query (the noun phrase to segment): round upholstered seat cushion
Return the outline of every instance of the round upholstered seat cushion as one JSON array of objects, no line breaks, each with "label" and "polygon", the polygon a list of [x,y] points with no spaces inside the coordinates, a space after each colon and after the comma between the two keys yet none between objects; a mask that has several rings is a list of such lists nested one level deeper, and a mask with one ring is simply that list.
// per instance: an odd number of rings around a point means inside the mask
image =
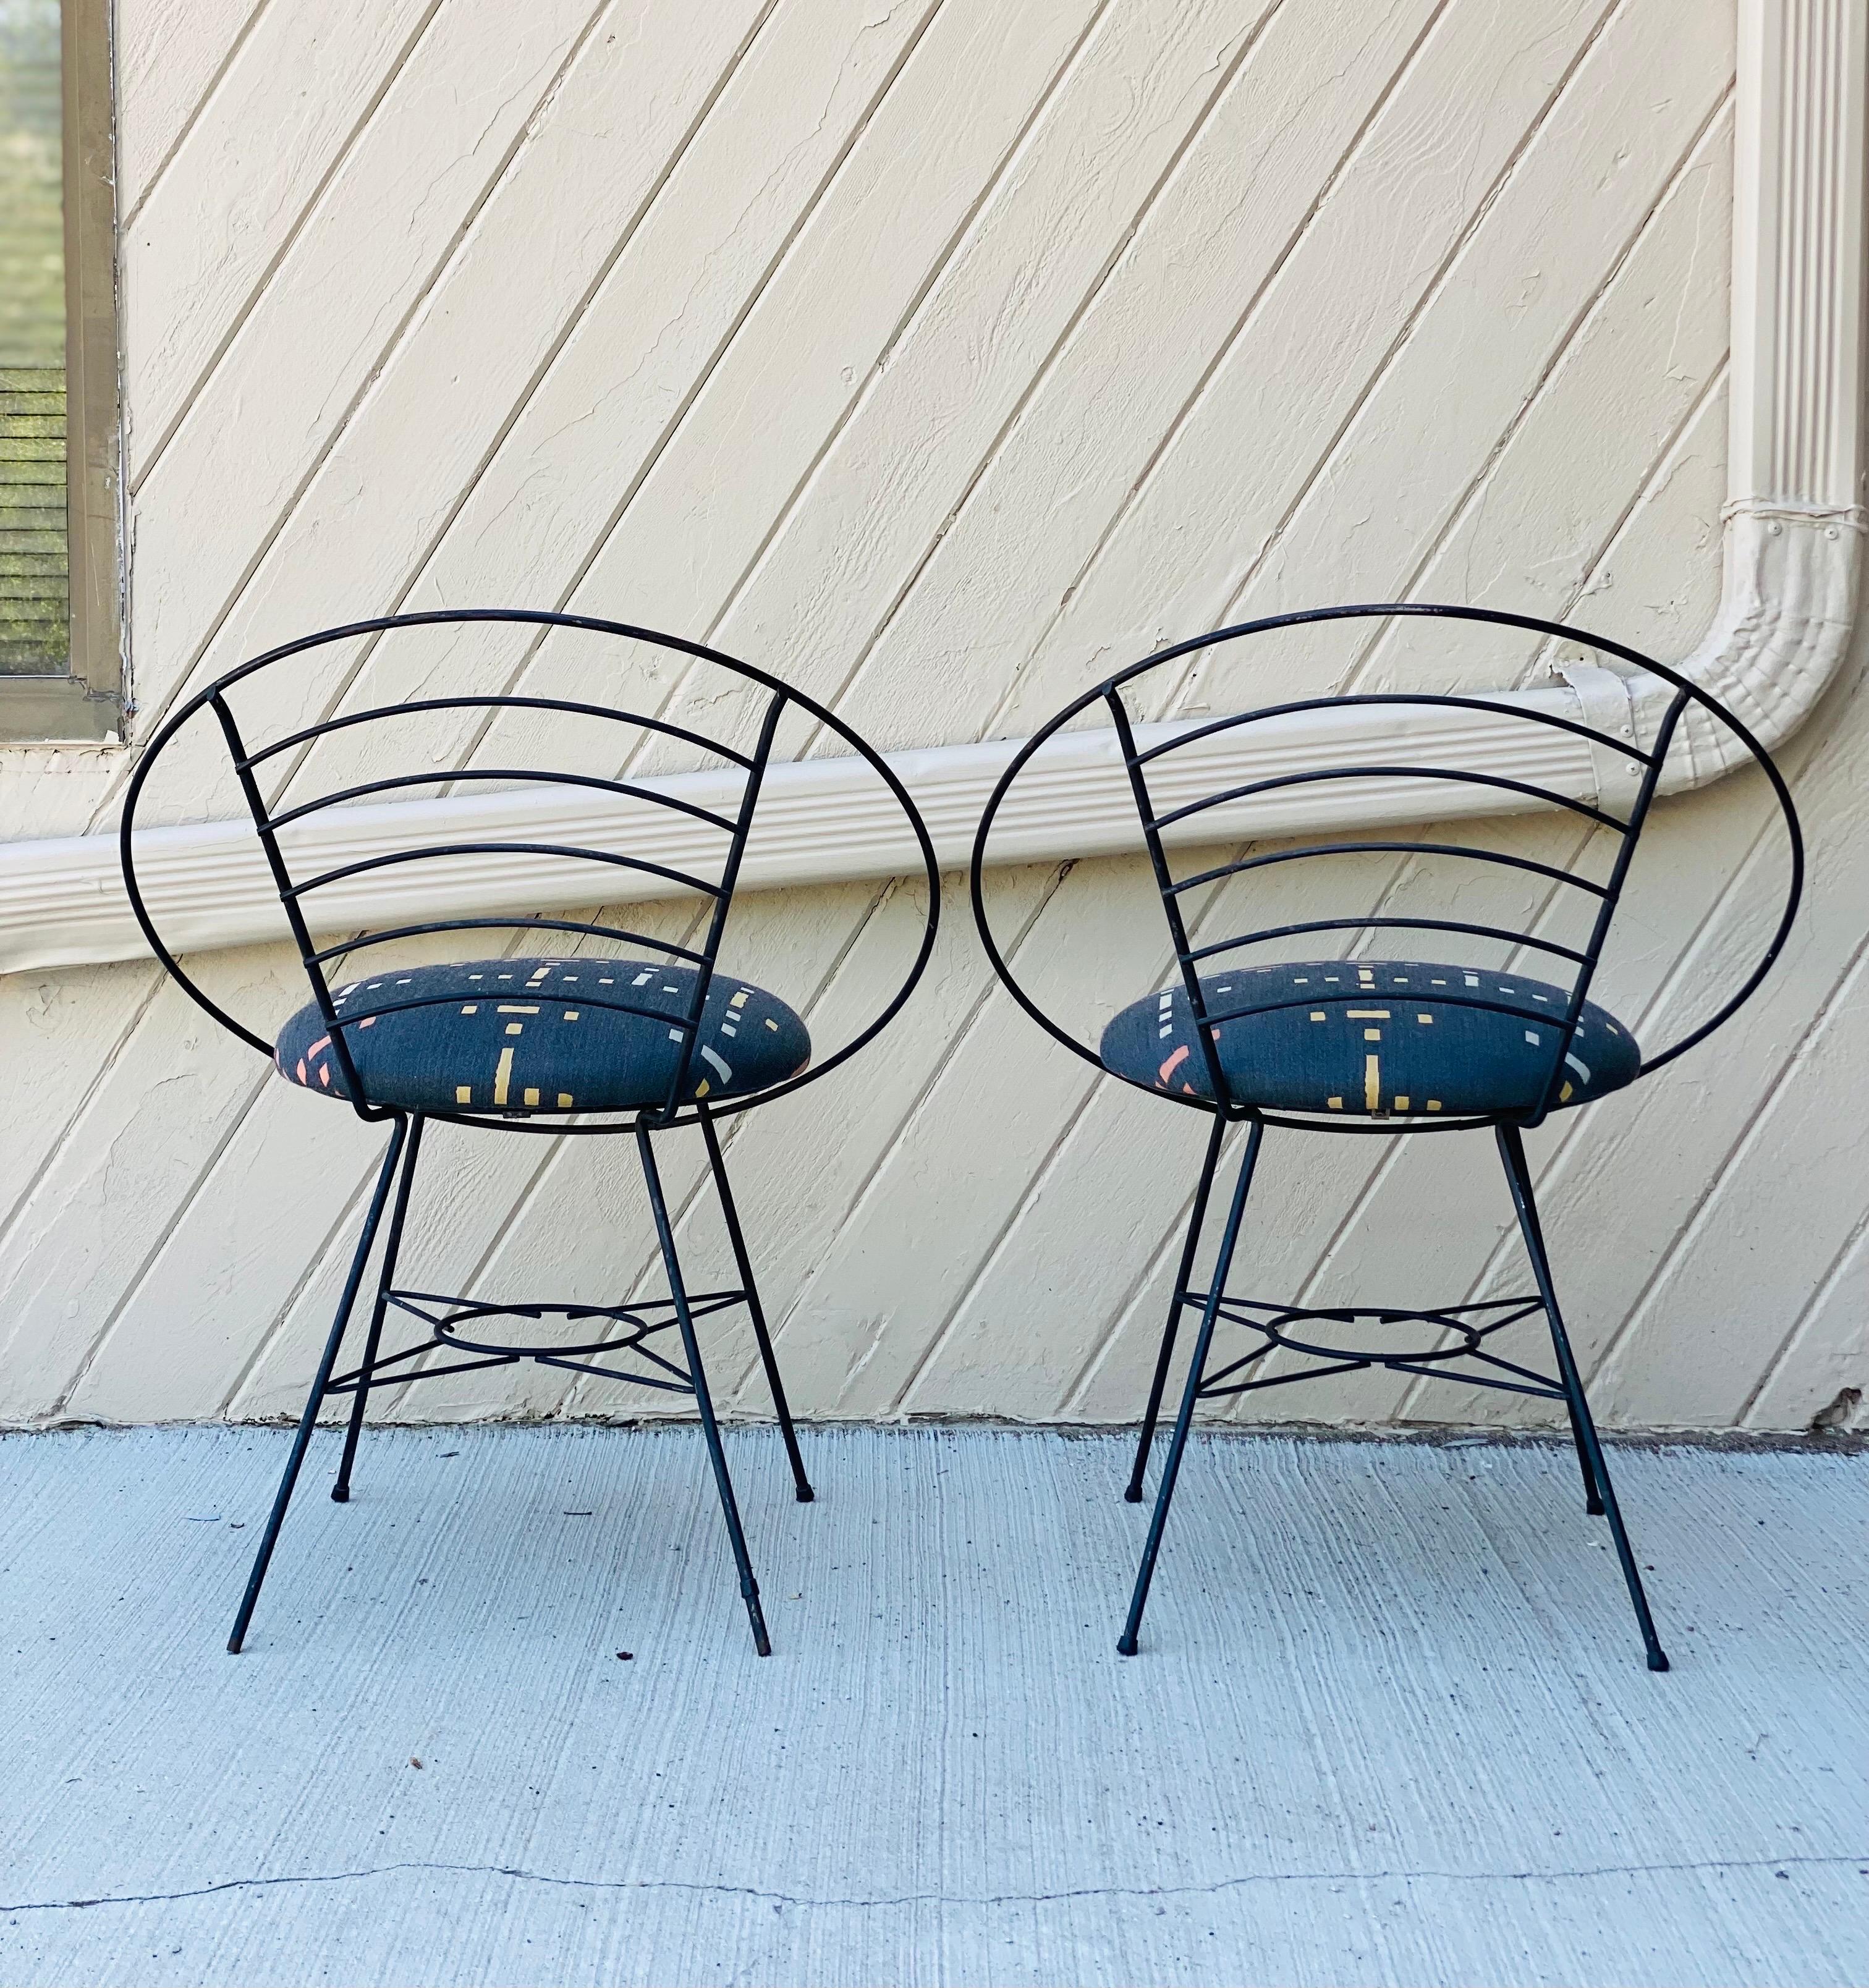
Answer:
[{"label": "round upholstered seat cushion", "polygon": [[[1519,975],[1404,961],[1327,961],[1244,968],[1200,979],[1203,1003],[1216,1026],[1220,1064],[1235,1103],[1272,1110],[1377,1116],[1488,1114],[1535,1109],[1549,1080],[1568,996],[1563,989]],[[1101,1060],[1115,1074],[1150,1088],[1202,1098],[1212,1095],[1207,1063],[1197,1044],[1186,989],[1179,985],[1129,1005],[1112,1019],[1101,1037]],[[1634,1037],[1603,1009],[1586,1001],[1562,1071],[1556,1104],[1578,1104],[1627,1084],[1637,1073],[1641,1056]]]},{"label": "round upholstered seat cushion", "polygon": [[[684,1041],[679,1025],[691,1009],[698,969],[621,958],[499,958],[391,971],[334,989],[332,999],[368,1102],[418,1112],[518,1113],[626,1111],[662,1105],[677,1073]],[[745,1096],[797,1073],[810,1059],[810,1036],[800,1016],[775,996],[717,969],[709,987],[682,1101]],[[335,1097],[347,1097],[344,1076],[323,1017],[315,1002],[296,1013],[277,1036],[276,1062],[288,1080]]]}]

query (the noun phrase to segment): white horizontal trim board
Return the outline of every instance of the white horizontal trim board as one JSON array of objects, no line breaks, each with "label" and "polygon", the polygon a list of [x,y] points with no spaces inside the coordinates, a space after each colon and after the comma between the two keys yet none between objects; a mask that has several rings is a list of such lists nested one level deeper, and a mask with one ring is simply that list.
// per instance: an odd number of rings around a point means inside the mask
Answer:
[{"label": "white horizontal trim board", "polygon": [[[1501,714],[1440,708],[1361,707],[1293,714],[1196,740],[1150,766],[1151,796],[1163,812],[1238,782],[1390,753],[1450,766],[1475,765],[1590,800],[1600,778],[1586,742],[1554,727],[1526,722],[1502,700]],[[304,819],[281,833],[289,869],[301,878],[371,857],[466,840],[520,840],[571,844],[712,876],[719,871],[719,831],[657,803],[575,789],[526,788],[422,802],[341,807]],[[920,866],[915,839],[895,798],[865,761],[842,756],[784,763],[768,769],[740,877],[746,888],[769,888],[911,873]],[[615,867],[576,860],[491,853],[453,856],[346,879],[302,900],[315,931],[328,934],[405,921],[587,904],[619,894]],[[0,960],[9,971],[133,957],[146,949],[123,889],[113,837],[0,847]],[[171,827],[137,834],[138,878],[152,915],[172,949],[186,953],[289,936],[276,889],[250,822]],[[1037,861],[1140,850],[1139,820],[1115,733],[1106,729],[1060,735],[1035,756],[997,818],[991,851],[998,862]],[[1171,827],[1164,840],[1183,845],[1358,824],[1498,812],[1498,795],[1461,783],[1370,777],[1278,790],[1204,812]],[[965,865],[986,800],[1021,741],[907,752],[890,760],[925,816],[943,869]],[[739,774],[709,771],[642,780],[642,786],[699,804],[730,811],[740,796]],[[1567,687],[1519,694],[1512,704],[1580,717],[1579,693]],[[1143,748],[1209,725],[1205,718],[1137,727]],[[627,878],[630,899],[675,896],[682,888],[652,876]],[[1595,671],[1622,702],[1619,680]]]},{"label": "white horizontal trim board", "polygon": [[[1678,668],[1732,707],[1769,749],[1786,739],[1809,715],[1842,660],[1855,619],[1861,540],[1865,97],[1869,97],[1869,14],[1857,0],[1739,0],[1729,472],[1722,607],[1705,641]],[[1608,671],[1565,668],[1565,686],[1497,692],[1502,715],[1343,706],[1224,732],[1156,766],[1160,806],[1236,782],[1367,756],[1372,746],[1477,773],[1535,782],[1580,800],[1610,793],[1627,779],[1627,764],[1595,765],[1582,742],[1508,714],[1542,707],[1600,725],[1624,709],[1636,736],[1650,737],[1666,689],[1651,685],[1629,698]],[[338,810],[306,828],[294,850],[323,867],[468,833],[566,841],[679,865],[701,861],[662,809],[536,791]],[[913,844],[888,793],[860,761],[814,760],[771,769],[743,881],[766,888],[889,875],[916,867]],[[146,951],[123,892],[114,837],[85,837],[0,847],[0,972],[133,958]],[[278,935],[284,925],[250,825],[242,821],[155,830],[137,837],[148,898],[174,947],[190,952]],[[1007,863],[1105,854],[1139,846],[1136,819],[1112,734],[1088,732],[1061,739],[1035,759],[1001,816],[991,853]],[[587,865],[567,866],[562,884],[535,858],[455,858],[442,881],[427,865],[374,873],[318,895],[320,929],[339,930],[467,911],[540,909],[561,887],[565,902],[590,901]],[[1445,782],[1368,779],[1281,793],[1198,816],[1181,827],[1189,843],[1499,810],[1492,796]],[[1018,742],[936,746],[892,759],[927,819],[943,867],[965,863],[981,806]],[[1688,724],[1669,787],[1701,786],[1745,762],[1738,741],[1705,721]],[[665,784],[696,799],[718,792],[718,776],[689,774]]]}]

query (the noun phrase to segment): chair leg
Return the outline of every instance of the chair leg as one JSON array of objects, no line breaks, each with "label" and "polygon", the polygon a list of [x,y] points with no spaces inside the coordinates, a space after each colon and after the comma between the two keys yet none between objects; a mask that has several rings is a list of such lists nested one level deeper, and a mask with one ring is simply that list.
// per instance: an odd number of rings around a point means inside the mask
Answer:
[{"label": "chair leg", "polygon": [[[1566,1406],[1585,1495],[1586,1514],[1603,1516],[1606,1510],[1576,1408],[1567,1394]],[[1525,1176],[1527,1185],[1522,1222],[1529,1220],[1531,1233],[1535,1236],[1537,1260],[1543,1263],[1549,1275],[1549,1263],[1539,1216],[1530,1192],[1529,1172]],[[1508,1178],[1512,1177],[1512,1161],[1508,1158]]]},{"label": "chair leg", "polygon": [[409,1121],[398,1117],[330,1334],[249,1578],[227,1646],[229,1653],[239,1653],[309,1445],[359,1289],[364,1272],[408,1134]]},{"label": "chair leg", "polygon": [[1187,1442],[1221,1303],[1231,1265],[1263,1136],[1264,1125],[1256,1121],[1251,1125],[1202,1314],[1200,1326],[1158,1489],[1157,1497],[1124,1630],[1117,1645],[1119,1653],[1131,1656],[1137,1653],[1139,1631],[1181,1461]]},{"label": "chair leg", "polygon": [[399,1176],[378,1283],[376,1295],[339,1468],[330,1494],[334,1503],[349,1501],[350,1480],[386,1312],[388,1293],[397,1260],[425,1120],[419,1114],[413,1118]]},{"label": "chair leg", "polygon": [[725,1459],[665,1203],[647,1126],[639,1121],[636,1128],[637,1142],[662,1253],[702,1425],[757,1654],[763,1657],[770,1655],[770,1646],[733,1489]]},{"label": "chair leg", "polygon": [[1537,1212],[1531,1176],[1519,1128],[1503,1124],[1497,1128],[1497,1139],[1521,1229],[1551,1333],[1562,1383],[1586,1475],[1586,1494],[1593,1488],[1598,1493],[1645,1646],[1647,1666],[1653,1672],[1667,1671],[1670,1664],[1660,1642],[1556,1297]]},{"label": "chair leg", "polygon": [[787,1397],[784,1391],[712,1116],[703,1107],[700,1117],[707,1152],[766,1377],[777,1417],[794,1479],[795,1496],[798,1502],[813,1502],[815,1494],[805,1472]]},{"label": "chair leg", "polygon": [[1183,1308],[1183,1293],[1187,1290],[1217,1164],[1226,1121],[1216,1111],[1175,1280],[1129,1481],[1123,1494],[1127,1502],[1139,1503],[1143,1498],[1144,1476],[1159,1415]]}]

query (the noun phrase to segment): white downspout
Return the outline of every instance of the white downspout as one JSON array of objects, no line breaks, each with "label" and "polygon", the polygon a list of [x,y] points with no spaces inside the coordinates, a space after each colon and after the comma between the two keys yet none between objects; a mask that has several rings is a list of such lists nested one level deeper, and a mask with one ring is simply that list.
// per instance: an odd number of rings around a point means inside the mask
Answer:
[{"label": "white downspout", "polygon": [[[1709,635],[1680,668],[1733,710],[1769,749],[1783,742],[1805,721],[1841,663],[1854,624],[1864,530],[1865,109],[1869,100],[1869,11],[1861,0],[1739,0],[1738,30],[1728,501],[1722,606]],[[1688,763],[1676,786],[1698,786],[1721,776],[1742,757],[1729,735],[1703,723],[1688,732]]]}]

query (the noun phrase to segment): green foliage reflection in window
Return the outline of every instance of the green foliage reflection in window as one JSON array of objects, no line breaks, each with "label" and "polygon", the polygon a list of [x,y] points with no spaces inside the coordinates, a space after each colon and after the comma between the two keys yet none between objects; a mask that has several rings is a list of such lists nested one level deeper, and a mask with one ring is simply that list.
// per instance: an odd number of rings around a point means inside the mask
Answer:
[{"label": "green foliage reflection in window", "polygon": [[63,671],[69,664],[69,570],[66,455],[66,289],[63,198],[63,124],[59,0],[0,0],[0,674]]}]

